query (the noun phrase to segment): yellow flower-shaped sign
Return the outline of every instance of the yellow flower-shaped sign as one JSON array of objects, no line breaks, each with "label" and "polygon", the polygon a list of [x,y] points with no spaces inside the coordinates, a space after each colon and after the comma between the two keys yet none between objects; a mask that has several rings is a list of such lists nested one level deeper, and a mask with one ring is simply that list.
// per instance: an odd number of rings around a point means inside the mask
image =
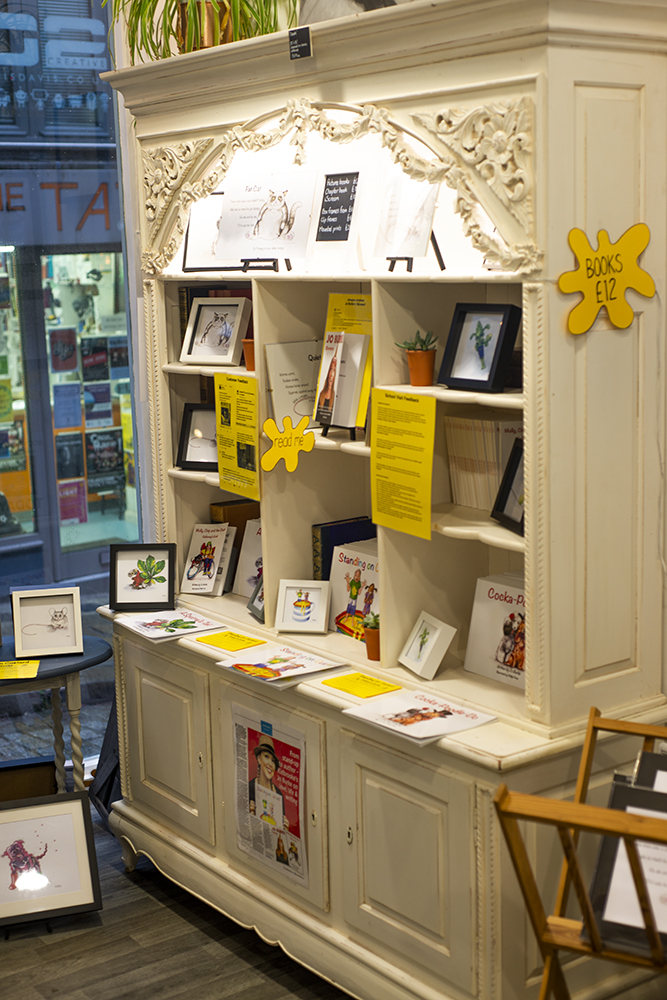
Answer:
[{"label": "yellow flower-shaped sign", "polygon": [[655,293],[655,285],[651,276],[638,265],[638,258],[648,245],[651,232],[646,224],[638,223],[626,231],[615,244],[610,243],[608,233],[604,230],[598,231],[598,249],[593,251],[587,236],[581,229],[575,228],[570,231],[568,241],[578,261],[578,269],[561,274],[557,285],[563,293],[582,292],[583,300],[571,310],[568,319],[568,329],[573,334],[580,334],[590,330],[601,308],[606,307],[610,320],[614,326],[624,329],[630,326],[634,315],[632,307],[626,302],[625,293],[629,287],[645,296],[652,297]]},{"label": "yellow flower-shaped sign", "polygon": [[276,423],[271,417],[263,423],[263,430],[273,442],[271,448],[261,457],[261,466],[264,471],[272,471],[282,458],[288,472],[294,472],[298,466],[299,452],[309,452],[314,448],[315,437],[313,433],[306,430],[309,423],[309,417],[305,415],[293,429],[291,416],[285,416],[283,421],[284,427],[283,432],[279,431]]}]

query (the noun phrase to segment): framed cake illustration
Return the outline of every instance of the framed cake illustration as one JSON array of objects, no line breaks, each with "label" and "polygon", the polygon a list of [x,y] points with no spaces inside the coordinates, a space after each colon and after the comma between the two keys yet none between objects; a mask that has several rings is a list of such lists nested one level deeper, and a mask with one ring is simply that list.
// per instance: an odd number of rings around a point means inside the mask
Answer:
[{"label": "framed cake illustration", "polygon": [[328,581],[280,580],[275,627],[279,632],[302,632],[323,633],[327,631],[330,599],[330,585]]}]

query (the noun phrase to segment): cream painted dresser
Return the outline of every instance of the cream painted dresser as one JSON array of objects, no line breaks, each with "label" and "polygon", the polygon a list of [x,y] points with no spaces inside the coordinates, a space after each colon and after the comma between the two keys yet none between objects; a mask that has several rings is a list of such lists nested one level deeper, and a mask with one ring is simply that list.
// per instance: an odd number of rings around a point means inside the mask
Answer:
[{"label": "cream painted dresser", "polygon": [[[406,5],[312,26],[313,57],[291,62],[285,33],[110,73],[130,122],[124,144],[126,220],[138,307],[134,335],[145,515],[150,538],[178,542],[180,573],[194,523],[208,520],[209,502],[222,498],[215,475],[174,468],[182,406],[199,398],[198,371],[179,365],[178,288],[244,276],[183,272],[182,246],[190,205],[219,187],[235,153],[282,141],[307,154],[312,137],[342,147],[374,134],[411,175],[439,179],[444,271],[430,258],[390,272],[363,255],[342,257],[339,269],[312,266],[252,274],[261,419],[268,415],[263,344],[321,336],[329,291],[372,293],[375,385],[406,384],[403,356],[394,345],[418,327],[445,335],[456,302],[506,302],[523,305],[523,391],[475,399],[493,415],[524,415],[526,538],[451,504],[442,415],[468,412],[471,396],[437,387],[432,536],[429,542],[384,528],[378,529],[383,660],[377,674],[416,686],[417,678],[397,666],[397,656],[421,609],[450,622],[460,631],[431,689],[498,716],[496,722],[420,750],[340,714],[349,702],[313,681],[279,693],[224,674],[192,639],[152,645],[117,626],[116,647],[123,796],[111,815],[128,863],[144,852],[171,878],[362,1000],[527,1000],[539,994],[539,959],[491,809],[497,784],[563,798],[572,794],[587,709],[653,722],[666,719],[663,604],[664,544],[667,1],[622,3],[611,0],[417,0]],[[257,626],[238,597],[191,600],[189,604],[229,625],[271,635],[279,579],[311,576],[310,524],[370,511],[369,450],[333,434],[287,474],[283,464],[261,477],[267,628]],[[306,734],[309,887],[295,886],[245,857],[236,844],[231,706],[249,707]],[[570,335],[566,317],[578,298],[558,291],[557,276],[576,267],[567,233],[579,226],[595,246],[602,228],[613,242],[638,221],[648,223],[652,238],[640,261],[658,286],[653,299],[627,292],[635,317],[627,330],[613,328],[603,311],[586,334]],[[476,578],[482,575],[524,568],[528,624],[525,692],[462,671]],[[592,1000],[632,986],[638,974],[577,959],[566,972],[574,995]],[[592,782],[601,802],[612,770],[635,754],[626,740],[602,745]],[[333,633],[300,643],[367,669],[363,645]],[[554,844],[537,836],[530,845],[538,869],[553,880],[557,865]]]}]

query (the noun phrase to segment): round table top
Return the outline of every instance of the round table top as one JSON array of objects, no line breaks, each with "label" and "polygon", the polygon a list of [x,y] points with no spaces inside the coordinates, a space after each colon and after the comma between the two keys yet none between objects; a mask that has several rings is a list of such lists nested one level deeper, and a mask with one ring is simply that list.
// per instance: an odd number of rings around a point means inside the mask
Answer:
[{"label": "round table top", "polygon": [[[83,653],[58,656],[23,657],[23,659],[40,659],[40,665],[36,677],[24,679],[34,682],[77,672],[105,661],[111,657],[112,651],[111,645],[105,640],[96,637],[84,636],[84,648]],[[11,661],[15,659],[15,644],[13,639],[4,639],[0,648],[0,661]],[[21,684],[21,679],[10,678],[0,680],[0,687]]]}]

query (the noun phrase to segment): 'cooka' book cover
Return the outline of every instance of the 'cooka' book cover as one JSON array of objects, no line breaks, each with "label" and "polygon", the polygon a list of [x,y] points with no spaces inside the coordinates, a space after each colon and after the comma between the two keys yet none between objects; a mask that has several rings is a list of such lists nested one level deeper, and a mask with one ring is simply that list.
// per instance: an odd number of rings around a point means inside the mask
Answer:
[{"label": "'cooka' book cover", "polygon": [[525,597],[523,575],[509,573],[478,579],[476,589],[464,670],[498,680],[518,688],[525,688]]},{"label": "'cooka' book cover", "polygon": [[347,634],[360,641],[365,642],[362,622],[365,615],[372,611],[376,611],[378,606],[378,584],[379,584],[377,539],[370,539],[353,545],[336,546],[333,551],[330,579],[331,587],[331,598],[329,624],[329,629]]}]

